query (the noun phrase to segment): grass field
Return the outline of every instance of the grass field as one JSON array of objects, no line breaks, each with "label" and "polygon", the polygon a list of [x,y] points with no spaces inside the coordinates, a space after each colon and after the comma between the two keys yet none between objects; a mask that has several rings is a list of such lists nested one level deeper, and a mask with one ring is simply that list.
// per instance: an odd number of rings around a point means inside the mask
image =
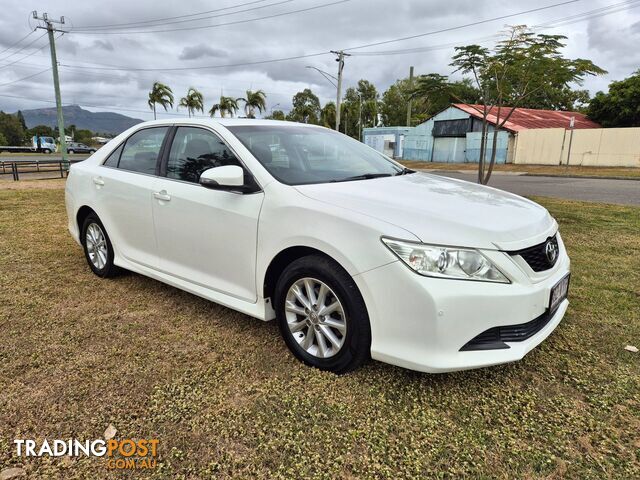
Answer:
[{"label": "grass field", "polygon": [[[573,166],[560,166],[538,165],[506,164],[501,164],[494,167],[494,172],[506,172],[521,173],[525,172],[529,174],[542,175],[567,175],[583,177],[607,177],[634,178],[640,179],[640,168],[614,167],[595,167]],[[430,162],[408,161],[401,161],[401,163],[410,168],[442,170],[453,170],[472,171],[477,172],[478,165],[470,163],[444,163]]]},{"label": "grass field", "polygon": [[99,280],[90,273],[80,249],[67,234],[61,181],[52,181],[39,188],[0,190],[0,468],[22,467],[31,478],[115,478],[123,475],[106,469],[105,459],[20,458],[15,455],[14,438],[100,438],[110,423],[118,430],[116,438],[159,438],[160,458],[156,470],[136,473],[137,477],[182,479],[215,478],[537,478],[628,479],[640,477],[640,354],[623,350],[626,344],[640,345],[640,209],[544,199],[538,199],[556,216],[572,259],[571,305],[563,323],[543,344],[518,363],[481,370],[438,375],[421,374],[374,362],[350,375],[338,377],[302,366],[287,352],[274,323],[264,323],[133,273],[110,280]]}]

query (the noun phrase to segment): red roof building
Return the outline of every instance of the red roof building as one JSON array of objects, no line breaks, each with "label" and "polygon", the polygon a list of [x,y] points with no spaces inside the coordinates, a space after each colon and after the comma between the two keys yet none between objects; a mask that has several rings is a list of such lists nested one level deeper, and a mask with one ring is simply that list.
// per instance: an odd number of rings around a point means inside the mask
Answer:
[{"label": "red roof building", "polygon": [[[571,117],[575,117],[574,129],[601,128],[599,124],[587,118],[584,114],[577,112],[562,111],[535,109],[521,108],[516,108],[503,128],[513,133],[516,133],[522,130],[548,128],[570,128],[570,121]],[[469,114],[475,118],[482,119],[483,105],[452,104],[453,106]],[[489,113],[487,119],[489,123],[496,125],[497,108],[493,107]],[[500,123],[509,111],[511,107],[502,107]]]}]

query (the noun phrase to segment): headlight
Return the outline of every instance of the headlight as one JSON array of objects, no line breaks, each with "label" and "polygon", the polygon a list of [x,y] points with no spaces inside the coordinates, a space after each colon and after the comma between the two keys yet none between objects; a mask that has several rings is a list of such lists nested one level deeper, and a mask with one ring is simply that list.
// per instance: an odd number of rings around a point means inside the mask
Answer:
[{"label": "headlight", "polygon": [[505,283],[510,283],[507,277],[486,257],[479,251],[475,249],[431,245],[401,241],[382,237],[382,241],[388,248],[412,269],[419,274],[433,277],[470,280]]}]

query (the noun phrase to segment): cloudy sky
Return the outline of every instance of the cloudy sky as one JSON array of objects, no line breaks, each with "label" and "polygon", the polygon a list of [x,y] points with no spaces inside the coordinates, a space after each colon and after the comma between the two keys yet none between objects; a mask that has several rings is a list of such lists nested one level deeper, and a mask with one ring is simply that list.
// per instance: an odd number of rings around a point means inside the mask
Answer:
[{"label": "cloudy sky", "polygon": [[[47,37],[42,29],[29,34],[36,24],[29,14],[34,9],[56,18],[64,14],[68,33],[57,39],[63,104],[78,104],[92,111],[113,111],[144,119],[152,118],[146,102],[148,90],[155,80],[168,84],[179,99],[191,85],[203,92],[207,109],[223,94],[238,97],[247,89],[262,89],[267,93],[269,108],[289,110],[293,93],[310,87],[324,102],[335,98],[335,88],[315,70],[304,68],[309,65],[335,74],[336,64],[329,50],[350,49],[343,76],[347,87],[363,77],[375,83],[380,93],[398,78],[406,77],[412,64],[418,74],[434,72],[449,75],[453,46],[474,43],[491,46],[495,35],[507,25],[522,24],[541,27],[541,32],[567,35],[566,56],[590,59],[610,72],[605,76],[587,80],[585,87],[593,92],[605,89],[610,81],[625,78],[640,66],[640,0],[579,0],[550,8],[489,21],[482,21],[558,4],[563,0],[528,1],[426,0],[202,0],[184,2],[151,0],[95,2],[85,0],[47,1],[4,0],[0,22],[0,109],[5,111],[52,106],[54,98]],[[259,62],[314,54],[318,55],[267,63]],[[170,114],[187,115],[182,110]],[[7,48],[24,37],[14,48]]]}]

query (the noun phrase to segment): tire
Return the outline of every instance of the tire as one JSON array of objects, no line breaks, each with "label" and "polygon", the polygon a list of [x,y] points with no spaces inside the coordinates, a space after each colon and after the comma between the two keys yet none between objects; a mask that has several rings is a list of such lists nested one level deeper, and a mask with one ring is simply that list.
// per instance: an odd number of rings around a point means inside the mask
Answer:
[{"label": "tire", "polygon": [[[108,278],[113,277],[119,273],[119,268],[113,264],[114,256],[114,250],[105,228],[97,215],[92,212],[85,218],[81,231],[81,240],[87,262],[93,273],[102,278]],[[100,241],[100,236],[102,236],[103,241]],[[103,250],[100,246],[104,246]],[[92,242],[90,238],[94,239]]]},{"label": "tire", "polygon": [[[278,280],[274,294],[276,316],[283,339],[293,355],[306,364],[323,370],[341,374],[354,370],[370,358],[371,336],[369,319],[365,303],[353,279],[342,267],[332,260],[321,255],[312,255],[293,261],[283,272]],[[309,286],[317,302],[315,306],[310,303]],[[335,307],[335,300],[339,306],[329,313],[323,316],[323,310],[330,311],[329,306]],[[298,295],[303,292],[306,302],[301,301],[300,296],[296,295],[296,286]],[[312,307],[304,310],[305,303]],[[324,301],[320,298],[324,289]]]},{"label": "tire", "polygon": [[68,150],[68,154],[74,154],[74,151],[72,150]]},{"label": "tire", "polygon": [[52,153],[50,149],[45,149],[42,151],[46,154],[48,154]]},{"label": "tire", "polygon": [[92,149],[87,153],[92,154],[96,152],[96,150],[94,149]]}]

